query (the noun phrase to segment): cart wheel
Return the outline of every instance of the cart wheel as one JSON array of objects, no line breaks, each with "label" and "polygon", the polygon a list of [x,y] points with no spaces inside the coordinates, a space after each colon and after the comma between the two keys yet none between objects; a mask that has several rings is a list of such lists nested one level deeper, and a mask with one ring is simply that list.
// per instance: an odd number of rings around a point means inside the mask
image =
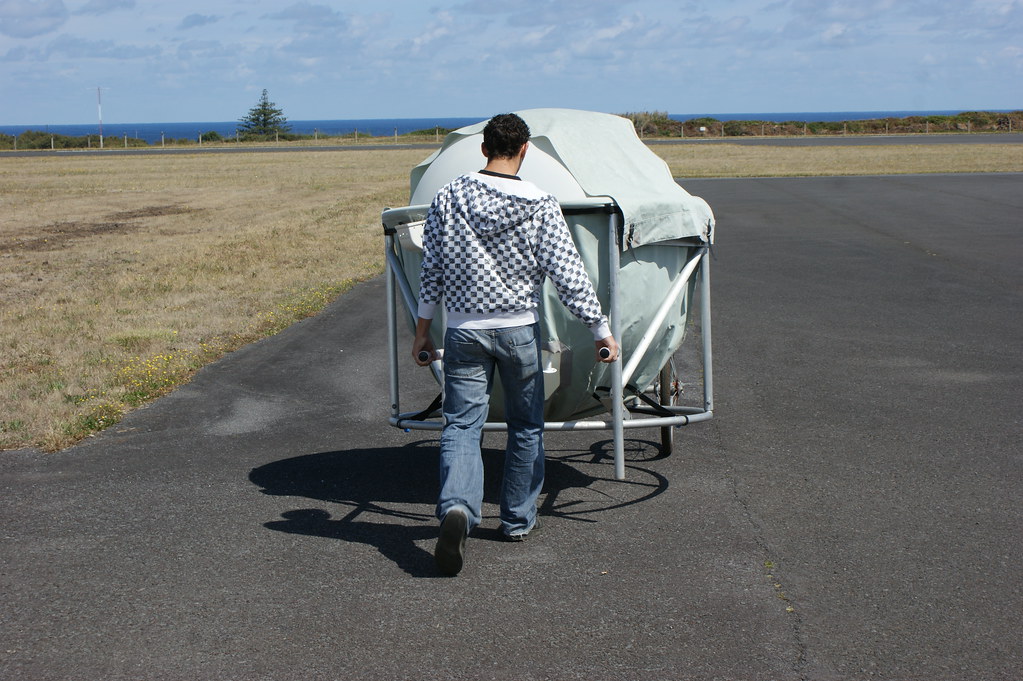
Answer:
[{"label": "cart wheel", "polygon": [[[662,368],[659,375],[658,395],[660,404],[667,406],[676,406],[679,398],[679,383],[674,367],[673,361],[670,359]],[[674,428],[669,426],[660,428],[661,436],[662,456],[672,455],[673,445]]]}]

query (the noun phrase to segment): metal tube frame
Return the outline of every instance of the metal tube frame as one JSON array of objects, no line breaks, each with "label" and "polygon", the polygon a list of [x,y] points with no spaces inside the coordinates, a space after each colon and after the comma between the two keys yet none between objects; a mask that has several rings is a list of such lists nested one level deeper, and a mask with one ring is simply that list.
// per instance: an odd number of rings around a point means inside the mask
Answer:
[{"label": "metal tube frame", "polygon": [[[611,430],[613,434],[613,453],[616,479],[625,480],[624,431],[628,429],[674,427],[710,420],[713,416],[713,390],[709,245],[701,245],[680,273],[680,277],[671,287],[641,340],[624,366],[624,350],[611,368],[611,419],[589,419],[545,423],[544,429],[554,431],[574,431]],[[661,323],[693,276],[699,276],[703,381],[703,408],[662,405],[662,409],[671,412],[674,416],[651,416],[636,418],[626,409],[624,389],[651,343]],[[392,426],[408,430],[442,430],[443,422],[436,420],[412,420],[419,412],[400,412],[396,293],[400,294],[414,323],[416,306],[415,297],[395,252],[395,230],[385,226],[385,250],[391,409],[389,422]],[[609,311],[611,330],[616,339],[621,339],[621,306],[619,292],[619,280],[621,245],[621,214],[613,203],[603,207],[608,211]],[[487,432],[507,431],[507,424],[502,422],[486,422],[482,429]],[[430,365],[437,382],[443,384],[442,363],[439,359]]]}]

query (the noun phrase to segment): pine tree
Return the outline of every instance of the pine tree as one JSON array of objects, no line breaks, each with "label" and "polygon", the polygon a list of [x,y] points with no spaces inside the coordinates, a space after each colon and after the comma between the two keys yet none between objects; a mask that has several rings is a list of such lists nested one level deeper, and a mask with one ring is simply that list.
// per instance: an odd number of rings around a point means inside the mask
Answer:
[{"label": "pine tree", "polygon": [[247,137],[270,137],[280,133],[287,133],[291,128],[282,110],[269,100],[267,90],[263,89],[261,97],[257,105],[251,108],[246,116],[241,119],[237,130],[240,135]]}]

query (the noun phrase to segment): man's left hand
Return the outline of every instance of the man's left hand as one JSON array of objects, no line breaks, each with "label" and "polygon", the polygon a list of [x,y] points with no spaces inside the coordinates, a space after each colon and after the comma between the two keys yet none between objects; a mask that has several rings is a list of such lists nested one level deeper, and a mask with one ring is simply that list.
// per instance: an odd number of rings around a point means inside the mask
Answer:
[{"label": "man's left hand", "polygon": [[[614,363],[618,358],[620,351],[619,347],[613,336],[609,336],[595,342],[596,357],[599,362],[608,363]],[[605,353],[606,357],[602,356],[601,349],[607,349]]]}]

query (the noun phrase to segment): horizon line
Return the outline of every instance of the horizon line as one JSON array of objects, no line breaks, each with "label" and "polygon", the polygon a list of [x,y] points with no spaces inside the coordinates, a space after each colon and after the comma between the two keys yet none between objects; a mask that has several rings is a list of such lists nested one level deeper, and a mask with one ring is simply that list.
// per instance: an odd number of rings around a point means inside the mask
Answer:
[{"label": "horizon line", "polygon": [[[668,118],[685,116],[693,118],[724,116],[800,114],[804,115],[827,114],[871,114],[898,113],[911,115],[941,112],[973,113],[1011,113],[1023,111],[1023,107],[1018,108],[955,108],[933,109],[885,109],[851,110],[790,111],[709,112],[705,113],[668,113]],[[488,120],[491,116],[437,116],[357,118],[287,118],[288,122],[298,123],[324,121],[407,121],[452,119],[481,121]],[[242,119],[220,120],[144,121],[130,121],[126,122],[106,121],[103,125],[123,126],[128,125],[179,125],[241,122]],[[97,121],[70,123],[0,123],[0,127],[8,128],[34,125],[55,126],[93,126],[98,125]],[[655,110],[643,110],[641,111],[615,112],[611,115],[624,115],[644,113],[661,113]],[[562,107],[535,107],[539,108],[564,108]]]}]

